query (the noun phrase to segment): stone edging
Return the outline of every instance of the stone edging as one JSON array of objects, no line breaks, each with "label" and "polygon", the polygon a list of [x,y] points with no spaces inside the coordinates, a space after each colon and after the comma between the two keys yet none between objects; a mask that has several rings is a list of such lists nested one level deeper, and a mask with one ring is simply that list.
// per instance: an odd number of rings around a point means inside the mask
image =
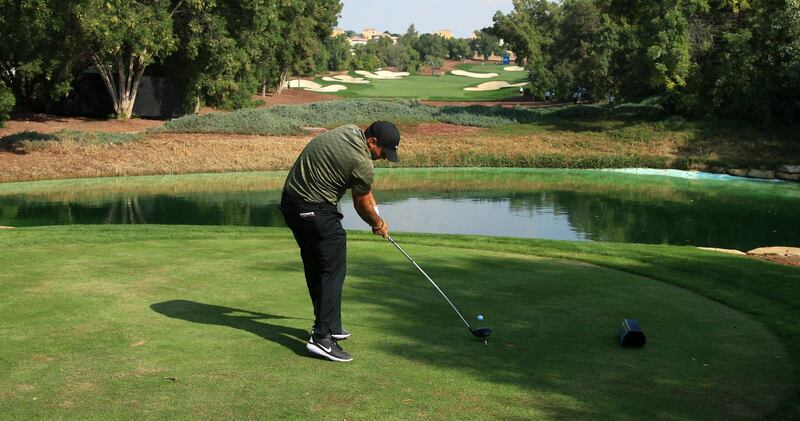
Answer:
[{"label": "stone edging", "polygon": [[777,179],[785,181],[791,181],[800,182],[800,165],[781,165],[772,169],[756,168],[728,168],[716,166],[709,166],[703,170],[710,172],[721,174],[726,174],[734,176],[762,179]]},{"label": "stone edging", "polygon": [[745,252],[739,250],[707,247],[696,247],[699,249],[710,251],[714,251],[728,254],[739,255],[776,255],[786,257],[800,257],[800,247],[776,246],[771,246],[769,247],[761,247]]}]

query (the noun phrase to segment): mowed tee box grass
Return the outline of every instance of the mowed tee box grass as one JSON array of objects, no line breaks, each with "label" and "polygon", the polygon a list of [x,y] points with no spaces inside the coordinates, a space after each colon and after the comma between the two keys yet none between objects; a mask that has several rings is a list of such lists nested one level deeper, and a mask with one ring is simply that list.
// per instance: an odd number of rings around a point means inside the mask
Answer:
[{"label": "mowed tee box grass", "polygon": [[[494,331],[487,345],[471,336],[446,302],[389,243],[366,233],[350,233],[344,321],[353,334],[346,344],[358,359],[343,366],[309,356],[304,347],[312,321],[300,260],[290,233],[280,228],[153,226],[68,226],[9,230],[0,237],[5,252],[0,273],[3,317],[0,321],[0,412],[12,419],[206,418],[325,419],[480,419],[503,418],[548,419],[740,419],[795,415],[798,313],[793,305],[799,275],[795,269],[684,247],[394,234],[467,315],[483,314]],[[649,335],[644,349],[622,348],[616,334],[620,319],[637,316]]]},{"label": "mowed tee box grass", "polygon": [[[511,84],[528,82],[528,75],[526,71],[507,71],[503,69],[508,65],[490,64],[460,64],[457,69],[475,73],[498,73],[496,77],[485,79],[454,75],[449,72],[443,75],[434,75],[419,73],[396,79],[366,79],[371,83],[365,84],[344,84],[348,89],[333,94],[344,97],[401,98],[411,98],[440,101],[492,101],[519,97],[519,87],[502,88],[497,90],[478,92],[465,91],[464,88],[477,86],[482,83],[496,81],[505,81]],[[336,84],[317,78],[316,82],[325,85]],[[352,72],[351,76],[364,77]]]}]

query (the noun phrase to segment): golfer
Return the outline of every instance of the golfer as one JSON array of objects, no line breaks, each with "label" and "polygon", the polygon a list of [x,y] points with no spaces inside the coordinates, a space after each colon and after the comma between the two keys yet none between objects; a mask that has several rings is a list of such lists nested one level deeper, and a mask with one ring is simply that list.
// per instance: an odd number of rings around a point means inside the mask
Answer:
[{"label": "golfer", "polygon": [[338,210],[339,201],[347,189],[351,189],[354,206],[360,217],[372,227],[372,232],[385,238],[389,235],[388,224],[379,216],[372,190],[374,168],[372,160],[383,159],[396,162],[400,135],[396,125],[385,121],[376,121],[363,132],[356,125],[344,125],[313,138],[300,154],[289,173],[284,186],[280,207],[300,249],[308,289],[314,309],[315,320],[307,347],[310,352],[334,361],[351,361],[352,357],[338,345],[337,340],[348,338],[351,334],[342,327],[341,310],[342,289],[346,273],[346,234],[341,225],[342,214]]}]

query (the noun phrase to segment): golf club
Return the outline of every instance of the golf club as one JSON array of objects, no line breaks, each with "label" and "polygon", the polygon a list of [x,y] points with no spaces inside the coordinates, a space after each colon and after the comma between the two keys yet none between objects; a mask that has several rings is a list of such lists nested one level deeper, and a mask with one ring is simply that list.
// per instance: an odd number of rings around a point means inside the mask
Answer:
[{"label": "golf club", "polygon": [[476,337],[484,339],[491,335],[491,329],[487,328],[472,329],[469,324],[456,307],[439,287],[417,263],[404,251],[396,241],[389,236],[387,236],[388,241],[392,243],[427,279],[439,292],[455,311],[464,323],[469,331]]}]

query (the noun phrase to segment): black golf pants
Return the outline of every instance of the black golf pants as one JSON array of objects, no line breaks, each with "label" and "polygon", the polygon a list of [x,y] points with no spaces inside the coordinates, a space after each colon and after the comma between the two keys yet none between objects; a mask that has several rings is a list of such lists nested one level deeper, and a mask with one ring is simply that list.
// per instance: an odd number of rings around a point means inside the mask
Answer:
[{"label": "black golf pants", "polygon": [[291,197],[284,192],[281,202],[281,207],[286,223],[292,231],[301,253],[308,290],[314,309],[314,333],[320,335],[325,335],[329,333],[339,333],[342,327],[341,312],[342,289],[346,273],[346,234],[341,224],[342,215],[335,206],[327,203],[321,204],[310,204]]}]

